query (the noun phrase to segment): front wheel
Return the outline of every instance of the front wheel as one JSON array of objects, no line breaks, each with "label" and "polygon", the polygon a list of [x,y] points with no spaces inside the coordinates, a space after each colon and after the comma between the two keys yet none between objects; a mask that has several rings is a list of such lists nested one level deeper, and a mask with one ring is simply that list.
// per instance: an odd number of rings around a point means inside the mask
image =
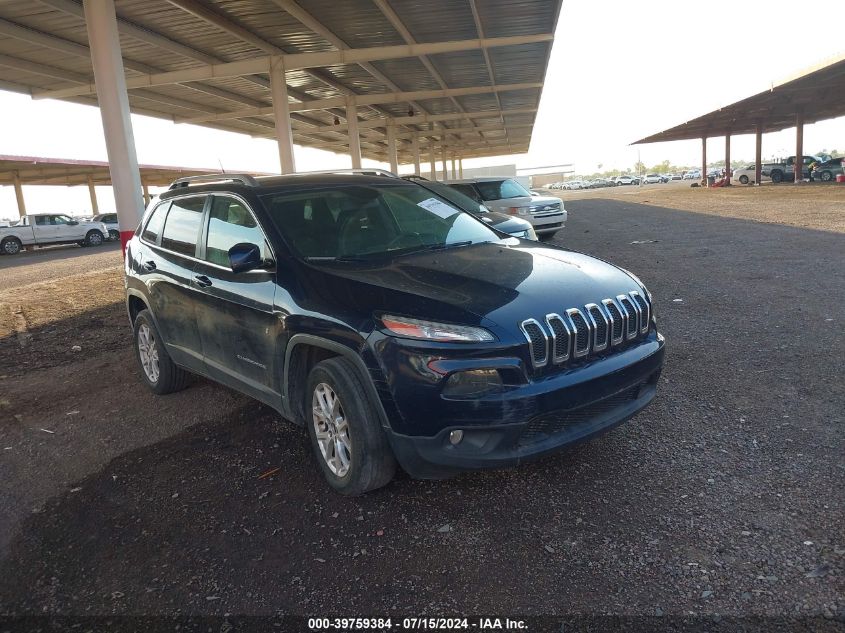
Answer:
[{"label": "front wheel", "polygon": [[119,241],[120,237],[120,235],[118,231],[110,228],[109,233],[109,237],[110,241]]},{"label": "front wheel", "polygon": [[772,171],[770,177],[773,183],[781,183],[783,180],[783,173],[780,171]]},{"label": "front wheel", "polygon": [[22,249],[22,244],[20,240],[14,237],[10,237],[3,239],[0,243],[0,253],[7,255],[14,255],[20,253]]},{"label": "front wheel", "polygon": [[748,176],[744,175],[742,175],[741,177],[740,175],[739,181],[741,184],[746,185],[749,183],[749,180]]},{"label": "front wheel", "polygon": [[545,242],[553,240],[557,233],[557,231],[553,231],[555,232],[551,232],[540,234],[538,234],[538,239]]},{"label": "front wheel", "polygon": [[367,392],[355,366],[350,360],[336,356],[319,363],[310,371],[305,396],[306,425],[312,448],[321,470],[329,485],[342,495],[355,496],[383,486],[390,482],[396,470],[396,463],[380,421],[377,409]]},{"label": "front wheel", "polygon": [[90,246],[99,246],[103,244],[104,240],[103,234],[97,230],[90,230],[86,235],[85,241],[85,245]]},{"label": "front wheel", "polygon": [[825,182],[829,182],[833,179],[833,175],[832,172],[828,171],[823,171],[820,173],[820,177],[821,181]]}]

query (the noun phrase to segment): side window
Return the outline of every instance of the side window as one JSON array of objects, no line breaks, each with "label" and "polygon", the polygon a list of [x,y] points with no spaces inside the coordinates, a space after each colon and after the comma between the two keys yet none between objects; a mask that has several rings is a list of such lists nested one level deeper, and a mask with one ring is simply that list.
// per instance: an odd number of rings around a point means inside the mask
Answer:
[{"label": "side window", "polygon": [[240,202],[232,198],[216,196],[212,199],[205,255],[205,259],[210,262],[225,267],[229,266],[228,250],[237,243],[250,243],[259,246],[263,257],[267,258],[268,254],[264,234],[247,208]]},{"label": "side window", "polygon": [[53,215],[52,218],[52,223],[56,225],[63,225],[68,224],[71,220],[70,216],[64,215]]},{"label": "side window", "polygon": [[173,200],[165,222],[161,242],[162,247],[184,255],[194,256],[201,226],[202,214],[205,201],[205,196]]},{"label": "side window", "polygon": [[50,216],[42,215],[38,215],[40,216],[35,216],[35,224],[38,226],[45,226],[50,225]]},{"label": "side window", "polygon": [[453,184],[452,187],[461,193],[465,195],[478,202],[482,202],[482,200],[478,193],[472,185],[466,184]]},{"label": "side window", "polygon": [[157,206],[152,212],[148,220],[141,238],[152,243],[157,243],[170,203],[168,201]]}]

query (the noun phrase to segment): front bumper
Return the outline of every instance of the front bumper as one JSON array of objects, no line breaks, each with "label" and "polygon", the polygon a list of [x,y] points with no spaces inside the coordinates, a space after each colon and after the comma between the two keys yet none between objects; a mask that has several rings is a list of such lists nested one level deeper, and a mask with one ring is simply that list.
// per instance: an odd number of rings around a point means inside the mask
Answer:
[{"label": "front bumper", "polygon": [[[607,360],[613,360],[610,371],[602,371],[601,367],[584,368],[579,379],[567,374],[527,385],[498,399],[481,399],[468,403],[456,403],[454,419],[444,421],[444,425],[434,436],[410,436],[388,429],[388,435],[396,458],[408,473],[417,478],[434,479],[447,477],[463,471],[509,467],[537,459],[599,435],[630,419],[654,399],[665,353],[663,338],[656,334],[651,341]],[[468,419],[468,407],[481,412],[493,423]],[[450,432],[462,430],[465,436],[456,446],[450,442]]]}]

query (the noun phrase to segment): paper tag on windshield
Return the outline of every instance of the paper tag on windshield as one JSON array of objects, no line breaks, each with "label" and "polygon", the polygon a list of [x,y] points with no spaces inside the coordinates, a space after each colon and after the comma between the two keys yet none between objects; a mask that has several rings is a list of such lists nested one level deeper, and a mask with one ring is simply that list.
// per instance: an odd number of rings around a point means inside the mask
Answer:
[{"label": "paper tag on windshield", "polygon": [[417,203],[419,206],[445,219],[454,215],[459,212],[452,207],[433,197]]}]

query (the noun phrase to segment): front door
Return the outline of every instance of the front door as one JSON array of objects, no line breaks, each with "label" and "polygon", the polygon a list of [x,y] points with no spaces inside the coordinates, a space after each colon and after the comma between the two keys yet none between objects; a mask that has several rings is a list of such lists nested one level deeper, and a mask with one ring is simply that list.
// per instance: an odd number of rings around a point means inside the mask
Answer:
[{"label": "front door", "polygon": [[61,214],[51,215],[51,220],[56,229],[57,240],[62,241],[77,241],[85,238],[84,227],[67,215]]},{"label": "front door", "polygon": [[234,274],[229,264],[228,250],[237,243],[257,244],[268,263],[273,260],[263,232],[245,202],[232,196],[216,195],[212,198],[200,254],[201,262],[195,267],[193,282],[201,294],[197,304],[197,317],[206,367],[211,377],[241,390],[273,406],[278,406],[281,398],[280,379],[283,360],[281,338],[284,332],[284,323],[274,311],[274,297],[276,285],[276,273],[272,267]]}]

